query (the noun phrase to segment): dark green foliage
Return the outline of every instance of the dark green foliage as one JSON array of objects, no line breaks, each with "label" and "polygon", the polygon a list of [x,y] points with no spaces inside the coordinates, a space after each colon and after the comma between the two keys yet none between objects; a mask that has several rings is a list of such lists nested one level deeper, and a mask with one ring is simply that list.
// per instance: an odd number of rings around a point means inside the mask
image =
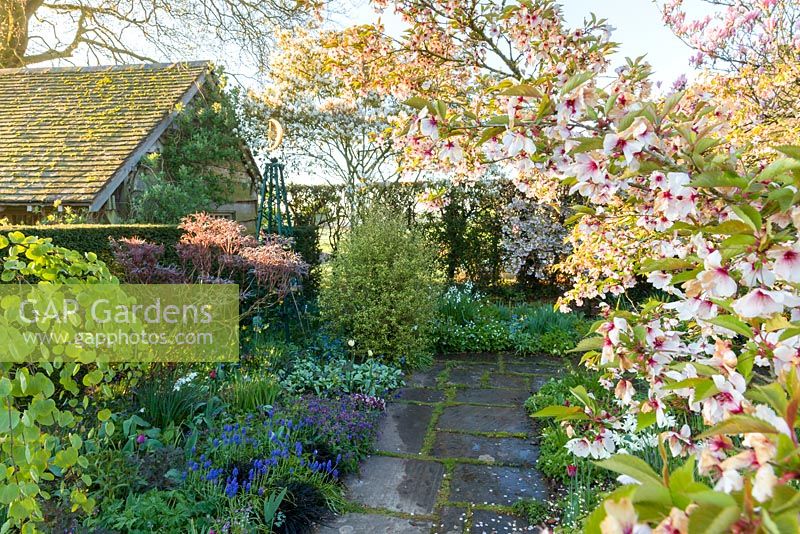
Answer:
[{"label": "dark green foliage", "polygon": [[143,419],[152,425],[163,430],[171,426],[179,427],[189,422],[203,407],[209,394],[198,387],[188,383],[177,385],[174,379],[165,378],[150,380],[142,383],[136,391],[137,407],[141,410],[140,414]]},{"label": "dark green foliage", "polygon": [[119,225],[101,224],[79,224],[77,225],[17,226],[9,227],[0,227],[0,234],[5,234],[12,231],[19,231],[27,235],[32,235],[44,238],[52,238],[55,245],[82,252],[93,252],[114,271],[113,256],[109,242],[109,238],[117,239],[131,237],[138,237],[152,243],[164,245],[165,251],[162,261],[165,265],[180,264],[174,246],[178,242],[183,232],[175,225],[130,224]]},{"label": "dark green foliage", "polygon": [[228,403],[230,408],[240,413],[254,412],[264,407],[273,405],[281,392],[281,387],[273,377],[266,375],[247,376],[237,373],[232,378],[228,386],[223,390],[222,395],[223,400]]},{"label": "dark green foliage", "polygon": [[[335,252],[352,219],[360,220],[372,209],[379,208],[398,215],[406,224],[421,231],[425,238],[439,250],[438,260],[450,280],[458,278],[470,280],[483,290],[500,291],[504,256],[502,228],[504,219],[503,211],[513,195],[513,184],[502,180],[489,180],[471,184],[455,185],[449,182],[383,183],[366,184],[359,191],[356,200],[349,198],[342,185],[321,185],[289,184],[289,207],[296,224],[316,226],[320,237],[326,240]],[[427,190],[437,190],[441,195],[441,206],[422,215],[417,209],[420,197]]]},{"label": "dark green foliage", "polygon": [[505,219],[503,213],[513,194],[513,185],[508,181],[493,180],[456,185],[450,184],[442,185],[443,190],[441,207],[423,217],[420,223],[428,239],[435,244],[440,251],[440,259],[449,280],[464,279],[471,281],[481,290],[493,290],[500,285],[504,267],[503,226]]},{"label": "dark green foliage", "polygon": [[138,222],[165,223],[175,223],[188,214],[210,209],[231,199],[234,191],[233,176],[246,170],[243,150],[246,146],[239,134],[239,121],[233,101],[215,84],[207,84],[191,105],[178,114],[169,133],[165,136],[160,153],[144,159],[141,164],[150,172],[142,173],[146,188],[133,197],[129,218]]},{"label": "dark green foliage", "polygon": [[97,530],[105,529],[116,532],[138,533],[169,532],[190,532],[190,525],[194,526],[198,532],[206,532],[207,527],[197,528],[204,523],[204,518],[219,511],[224,504],[218,496],[215,503],[214,496],[208,495],[199,500],[193,493],[179,489],[166,491],[154,489],[141,494],[131,494],[126,499],[109,501],[99,508],[99,514],[87,520],[86,525]]},{"label": "dark green foliage", "polygon": [[537,525],[541,524],[550,517],[550,511],[548,506],[545,502],[529,499],[521,499],[512,506],[513,511],[517,514],[524,517],[532,525]]},{"label": "dark green foliage", "polygon": [[398,216],[377,211],[351,231],[333,260],[321,286],[319,300],[321,315],[334,332],[354,341],[354,350],[361,356],[372,354],[385,362],[399,364],[404,367],[415,368],[426,364],[432,355],[431,329],[440,282],[435,265],[434,251],[416,232],[410,231]]}]

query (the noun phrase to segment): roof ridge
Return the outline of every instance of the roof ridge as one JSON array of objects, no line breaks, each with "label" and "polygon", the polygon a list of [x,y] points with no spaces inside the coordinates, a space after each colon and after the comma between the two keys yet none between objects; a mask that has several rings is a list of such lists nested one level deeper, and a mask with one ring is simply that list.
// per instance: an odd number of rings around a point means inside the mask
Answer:
[{"label": "roof ridge", "polygon": [[211,67],[213,63],[211,60],[195,60],[191,61],[152,63],[124,64],[89,66],[49,67],[24,67],[0,69],[0,75],[17,74],[70,72],[75,73],[88,72],[113,72],[138,69],[150,69],[154,70],[175,67],[193,68],[200,67]]}]

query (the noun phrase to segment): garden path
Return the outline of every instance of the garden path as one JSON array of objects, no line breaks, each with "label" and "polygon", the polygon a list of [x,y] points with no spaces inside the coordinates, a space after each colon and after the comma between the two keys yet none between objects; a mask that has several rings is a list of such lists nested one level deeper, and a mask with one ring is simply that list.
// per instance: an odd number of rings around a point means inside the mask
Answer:
[{"label": "garden path", "polygon": [[520,499],[547,499],[547,490],[543,478],[534,468],[539,451],[532,434],[533,426],[522,405],[527,397],[548,379],[564,370],[563,360],[540,357],[524,359],[502,354],[467,354],[443,356],[429,369],[412,375],[406,385],[388,405],[376,453],[361,464],[361,473],[346,480],[350,511],[319,530],[319,534],[449,534],[518,532],[536,530],[512,514],[511,505]]}]

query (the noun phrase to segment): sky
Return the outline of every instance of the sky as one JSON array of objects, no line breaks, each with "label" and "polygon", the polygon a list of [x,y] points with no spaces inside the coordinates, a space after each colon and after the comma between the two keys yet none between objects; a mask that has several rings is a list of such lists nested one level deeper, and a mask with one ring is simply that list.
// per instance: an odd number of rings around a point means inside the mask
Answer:
[{"label": "sky", "polygon": [[[637,57],[647,53],[647,59],[654,68],[655,78],[669,85],[684,73],[690,80],[695,73],[688,61],[693,52],[673,34],[662,22],[659,10],[652,0],[561,0],[565,16],[569,25],[578,26],[592,11],[600,18],[605,18],[616,29],[612,38],[621,45],[614,64],[623,65],[625,57]],[[360,0],[340,15],[334,15],[332,19],[337,26],[374,22],[378,17],[370,7],[368,1]],[[403,24],[397,16],[387,12],[381,16],[388,33],[396,35],[402,32],[404,28]],[[685,5],[690,15],[702,14],[704,10],[699,0],[688,0]]]}]

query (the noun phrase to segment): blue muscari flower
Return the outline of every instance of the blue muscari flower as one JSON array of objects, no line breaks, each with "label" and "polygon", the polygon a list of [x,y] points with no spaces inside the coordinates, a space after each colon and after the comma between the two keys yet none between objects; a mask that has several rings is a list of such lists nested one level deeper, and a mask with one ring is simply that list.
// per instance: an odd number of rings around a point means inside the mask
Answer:
[{"label": "blue muscari flower", "polygon": [[232,471],[232,475],[233,477],[237,477],[239,473],[238,467],[234,467]]},{"label": "blue muscari flower", "polygon": [[297,456],[301,456],[303,451],[303,448],[301,443],[300,442],[296,442],[295,445],[295,453]]},{"label": "blue muscari flower", "polygon": [[213,443],[213,445],[216,449],[219,446],[220,442],[221,441],[217,438],[214,438]]},{"label": "blue muscari flower", "polygon": [[204,469],[207,469],[211,467],[212,463],[210,460],[206,460],[203,465]]},{"label": "blue muscari flower", "polygon": [[265,488],[263,487],[259,487],[258,491],[258,495],[262,497],[265,492]]}]

